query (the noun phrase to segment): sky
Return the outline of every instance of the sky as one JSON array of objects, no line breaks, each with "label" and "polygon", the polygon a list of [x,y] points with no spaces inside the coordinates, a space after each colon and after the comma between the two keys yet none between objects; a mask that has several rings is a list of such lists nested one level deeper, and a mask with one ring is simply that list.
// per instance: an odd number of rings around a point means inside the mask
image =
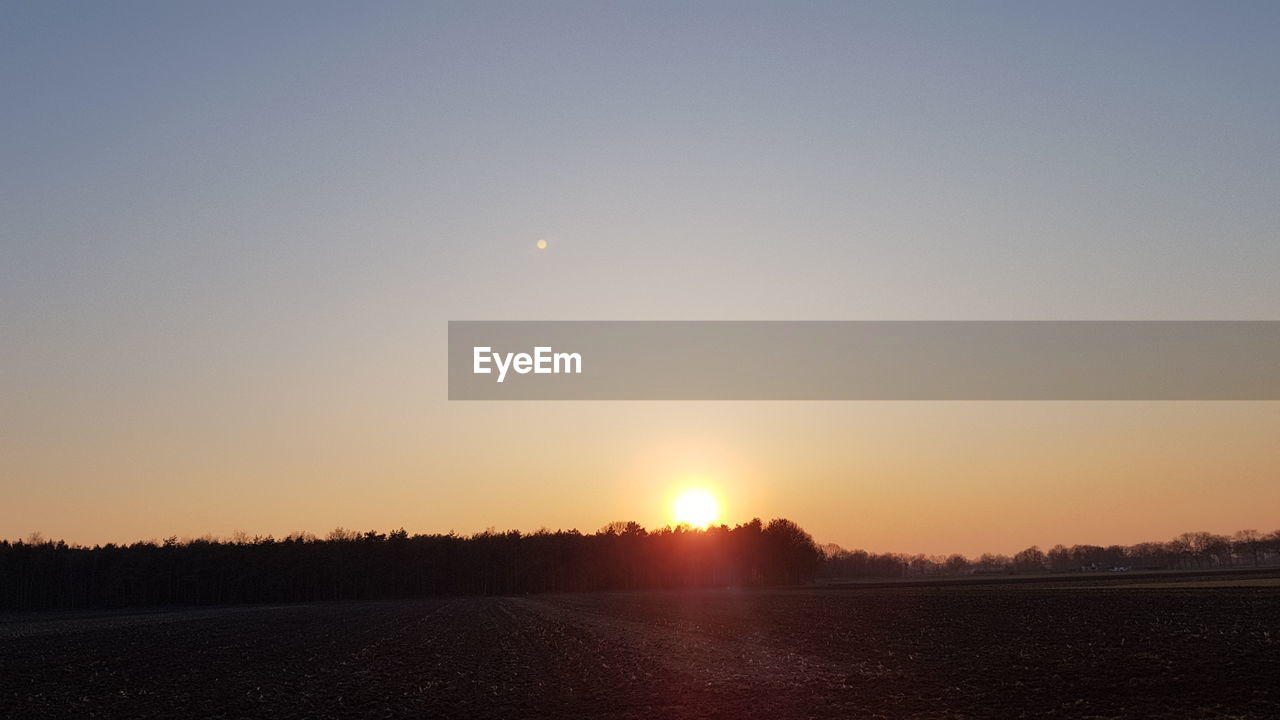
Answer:
[{"label": "sky", "polygon": [[447,320],[1280,319],[1280,6],[1273,3],[329,3],[7,2],[0,8],[0,538],[42,534],[81,543],[355,528],[428,532],[600,527],[616,519],[666,525],[673,491],[690,483],[715,489],[726,522],[789,516],[821,541],[880,551],[978,554],[1065,543],[1132,543],[1194,530],[1280,529],[1280,402],[449,403],[445,356]]}]

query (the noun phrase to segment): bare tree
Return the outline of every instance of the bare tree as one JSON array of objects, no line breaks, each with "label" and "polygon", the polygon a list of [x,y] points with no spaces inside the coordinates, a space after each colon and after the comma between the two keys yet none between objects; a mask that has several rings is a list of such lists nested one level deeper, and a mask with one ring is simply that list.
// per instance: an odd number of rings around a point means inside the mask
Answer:
[{"label": "bare tree", "polygon": [[1262,543],[1262,536],[1257,530],[1251,529],[1237,531],[1232,537],[1232,541],[1236,550],[1244,552],[1251,556],[1253,566],[1257,567],[1259,563],[1259,559]]},{"label": "bare tree", "polygon": [[1015,569],[1019,572],[1043,572],[1046,568],[1048,559],[1044,552],[1041,551],[1038,546],[1032,546],[1014,555],[1013,562]]}]

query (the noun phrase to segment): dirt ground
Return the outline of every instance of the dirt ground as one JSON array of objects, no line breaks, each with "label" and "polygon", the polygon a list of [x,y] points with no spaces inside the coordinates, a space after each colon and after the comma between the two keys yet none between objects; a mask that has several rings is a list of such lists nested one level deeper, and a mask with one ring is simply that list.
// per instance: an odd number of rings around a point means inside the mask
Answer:
[{"label": "dirt ground", "polygon": [[1087,587],[1075,588],[957,587],[670,592],[454,599],[137,612],[19,615],[0,618],[0,716],[19,718],[122,717],[249,718],[554,718],[877,718],[1271,718],[1280,717],[1280,587]]}]

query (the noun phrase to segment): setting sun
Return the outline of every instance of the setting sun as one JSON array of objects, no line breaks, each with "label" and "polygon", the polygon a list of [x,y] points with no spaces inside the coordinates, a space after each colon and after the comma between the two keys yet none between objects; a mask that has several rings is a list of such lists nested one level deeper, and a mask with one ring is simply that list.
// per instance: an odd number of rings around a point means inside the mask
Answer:
[{"label": "setting sun", "polygon": [[699,488],[693,488],[682,491],[676,498],[673,509],[673,514],[676,522],[700,528],[705,528],[719,519],[719,506],[716,500],[709,491]]}]

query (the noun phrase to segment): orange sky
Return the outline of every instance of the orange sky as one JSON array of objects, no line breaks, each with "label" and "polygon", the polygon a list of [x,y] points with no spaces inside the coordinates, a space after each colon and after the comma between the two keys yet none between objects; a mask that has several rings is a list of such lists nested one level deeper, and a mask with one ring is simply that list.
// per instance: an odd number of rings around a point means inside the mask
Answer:
[{"label": "orange sky", "polygon": [[[1280,403],[1017,403],[434,403],[418,408],[383,394],[368,394],[360,405],[341,391],[327,415],[254,413],[216,424],[186,413],[124,416],[108,427],[82,415],[84,425],[42,435],[30,431],[20,452],[5,454],[6,472],[30,482],[0,508],[0,524],[13,538],[33,531],[85,543],[203,534],[325,532],[334,527],[473,532],[487,528],[598,528],[613,520],[634,519],[650,527],[667,524],[673,491],[688,484],[709,487],[720,497],[724,522],[784,516],[797,520],[820,541],[881,551],[944,553],[1012,552],[1031,544],[1126,543],[1170,537],[1185,530],[1279,529],[1280,483],[1275,482]],[[76,437],[78,454],[64,453],[49,437]],[[93,478],[68,491],[67,477]]]}]

